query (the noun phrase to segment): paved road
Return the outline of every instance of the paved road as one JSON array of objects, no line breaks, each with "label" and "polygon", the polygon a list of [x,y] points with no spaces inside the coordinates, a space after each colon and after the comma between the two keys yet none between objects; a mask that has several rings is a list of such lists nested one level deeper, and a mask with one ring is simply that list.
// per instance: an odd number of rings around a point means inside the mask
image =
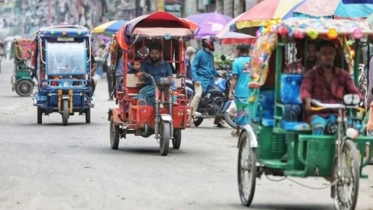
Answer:
[{"label": "paved road", "polygon": [[[61,126],[61,116],[57,114],[43,117],[44,125],[36,125],[36,108],[32,106],[31,98],[21,98],[11,91],[10,80],[12,64],[7,61],[0,76],[0,209],[9,210],[13,209],[28,210],[91,209],[129,209],[133,210],[140,209],[175,210],[220,209],[224,210],[237,209],[247,209],[240,205],[236,180],[236,162],[237,158],[236,139],[230,136],[230,129],[217,129],[212,127],[212,121],[206,121],[201,128],[192,128],[184,133],[181,150],[171,150],[167,157],[160,157],[157,142],[151,137],[146,139],[130,136],[127,140],[122,139],[118,151],[111,150],[109,144],[109,124],[107,120],[107,111],[109,107],[115,107],[115,103],[107,101],[106,80],[100,80],[97,92],[96,108],[92,112],[92,124],[86,125],[83,117],[75,116],[71,118],[68,127]],[[271,210],[312,210],[333,209],[328,189],[322,190],[310,190],[286,180],[282,182],[272,182],[263,177],[258,183],[256,194],[252,209]],[[371,180],[362,180],[358,208],[360,210],[373,210],[373,168],[371,167],[365,171],[371,175]],[[321,187],[327,184],[323,179],[306,179],[302,183],[315,187]]]}]

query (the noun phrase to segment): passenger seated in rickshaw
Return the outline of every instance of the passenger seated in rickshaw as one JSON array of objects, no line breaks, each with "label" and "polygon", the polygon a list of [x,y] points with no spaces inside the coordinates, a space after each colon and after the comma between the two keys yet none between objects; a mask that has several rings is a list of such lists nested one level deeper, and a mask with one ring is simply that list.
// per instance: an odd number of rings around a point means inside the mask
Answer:
[{"label": "passenger seated in rickshaw", "polygon": [[323,135],[325,131],[328,134],[335,134],[336,128],[337,112],[334,110],[328,110],[317,112],[318,113],[311,112],[311,99],[315,99],[320,101],[323,103],[339,103],[342,101],[345,94],[358,94],[363,100],[363,97],[354,83],[349,72],[334,65],[336,54],[336,48],[333,42],[325,40],[321,40],[318,47],[319,55],[319,65],[308,71],[305,76],[301,86],[300,94],[305,106],[305,110],[310,114],[310,123],[313,135]]},{"label": "passenger seated in rickshaw", "polygon": [[142,58],[136,57],[134,61],[133,61],[129,67],[129,71],[128,73],[132,74],[136,74],[140,72],[141,68],[141,59]]},{"label": "passenger seated in rickshaw", "polygon": [[[307,44],[307,48],[306,53],[304,57],[305,57],[306,64],[304,68],[303,63],[303,58],[299,59],[294,62],[287,65],[286,66],[283,73],[288,74],[299,74],[303,75],[306,71],[310,70],[316,65],[317,61],[317,52],[316,43],[314,42],[308,42]],[[296,121],[300,121],[302,111],[302,107],[299,105],[294,105],[286,104],[285,107],[285,113],[284,120],[285,120],[289,122]]]},{"label": "passenger seated in rickshaw", "polygon": [[[165,61],[161,58],[162,52],[162,47],[161,43],[153,42],[149,47],[149,55],[146,59],[141,65],[140,72],[136,74],[139,77],[145,73],[152,75],[155,81],[163,77],[167,77],[171,81],[173,80],[173,76],[171,66]],[[145,101],[148,106],[152,106],[154,103],[154,87],[151,79],[148,78],[144,80],[146,86],[140,89],[137,99],[141,99]],[[174,90],[176,89],[175,84],[171,82],[172,86],[170,87]],[[173,97],[173,102],[176,103],[176,96]]]}]

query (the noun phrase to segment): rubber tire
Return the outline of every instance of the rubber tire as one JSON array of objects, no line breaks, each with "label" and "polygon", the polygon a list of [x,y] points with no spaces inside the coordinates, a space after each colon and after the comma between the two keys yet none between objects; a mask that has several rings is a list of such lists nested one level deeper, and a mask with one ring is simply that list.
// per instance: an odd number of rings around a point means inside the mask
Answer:
[{"label": "rubber tire", "polygon": [[171,123],[169,122],[161,121],[160,132],[160,139],[159,143],[160,147],[160,153],[162,156],[166,156],[168,155],[169,147],[169,143],[171,139]]},{"label": "rubber tire", "polygon": [[179,149],[181,145],[182,134],[182,130],[180,129],[174,129],[173,137],[172,142],[172,144],[174,149]]},{"label": "rubber tire", "polygon": [[224,118],[228,125],[234,129],[236,129],[236,125],[235,122],[233,122],[232,118],[231,120],[231,115],[227,112],[224,113]]},{"label": "rubber tire", "polygon": [[86,110],[85,108],[85,120],[87,124],[91,123],[91,108],[87,108]]},{"label": "rubber tire", "polygon": [[[28,97],[32,94],[34,85],[31,81],[27,80],[23,80],[19,81],[16,85],[15,90],[18,95],[22,97]],[[21,88],[22,84],[28,85],[31,88],[27,91],[29,92],[23,93],[21,92]]]},{"label": "rubber tire", "polygon": [[202,123],[204,119],[205,118],[199,117],[194,117],[193,120],[195,127],[197,127],[202,124]]},{"label": "rubber tire", "polygon": [[[353,180],[353,187],[354,185],[353,194],[354,196],[352,200],[352,204],[350,209],[354,209],[356,208],[359,190],[360,172],[360,164],[358,156],[358,151],[356,147],[356,146],[352,140],[346,140],[344,144],[342,149],[342,153],[347,149],[351,150],[350,151],[350,158],[352,158],[352,171],[357,179]],[[335,198],[333,199],[338,199],[338,192],[336,186],[332,186],[332,190],[336,190],[334,192]],[[338,164],[334,164],[334,179],[336,174],[338,173]],[[335,203],[334,204],[335,209],[338,209]]]},{"label": "rubber tire", "polygon": [[239,138],[240,142],[239,148],[238,159],[237,171],[238,173],[238,185],[240,198],[242,205],[249,207],[251,204],[253,200],[255,194],[256,180],[257,175],[256,158],[256,151],[254,148],[250,148],[251,162],[252,166],[251,167],[251,179],[250,181],[252,186],[249,193],[248,197],[244,198],[244,193],[242,188],[241,171],[241,166],[242,152],[244,144],[246,143],[250,144],[249,140],[249,136],[247,132],[246,130],[242,131]]},{"label": "rubber tire", "polygon": [[69,110],[68,110],[69,108],[68,103],[69,105],[69,100],[66,99],[62,101],[62,114],[63,126],[67,126],[68,122],[69,114]]},{"label": "rubber tire", "polygon": [[39,107],[37,107],[37,124],[42,124],[42,116],[43,112],[41,108]]},{"label": "rubber tire", "polygon": [[111,117],[110,124],[110,141],[111,149],[116,150],[118,149],[120,140],[119,130],[119,126],[114,123],[113,117]]}]

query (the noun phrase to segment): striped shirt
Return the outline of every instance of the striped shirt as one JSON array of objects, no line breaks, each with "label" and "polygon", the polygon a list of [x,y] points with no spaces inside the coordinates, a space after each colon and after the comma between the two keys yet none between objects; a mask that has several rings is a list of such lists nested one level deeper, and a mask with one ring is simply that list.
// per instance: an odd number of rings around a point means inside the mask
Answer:
[{"label": "striped shirt", "polygon": [[[311,70],[307,71],[307,72],[302,83],[300,93],[302,101],[306,98],[316,99],[324,103],[342,103],[344,94],[358,94],[363,100],[363,97],[354,83],[349,72],[342,69],[336,67],[333,69],[334,73],[331,84],[328,82],[324,76],[323,71],[320,67],[315,67]],[[330,116],[331,112],[330,110],[324,110],[313,114],[318,114],[324,117]]]}]

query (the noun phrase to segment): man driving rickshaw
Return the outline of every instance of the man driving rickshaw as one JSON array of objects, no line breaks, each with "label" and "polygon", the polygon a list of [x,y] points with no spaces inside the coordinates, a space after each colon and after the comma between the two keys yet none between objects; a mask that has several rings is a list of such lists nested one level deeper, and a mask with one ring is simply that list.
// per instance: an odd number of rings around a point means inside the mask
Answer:
[{"label": "man driving rickshaw", "polygon": [[[161,58],[162,52],[162,47],[161,43],[153,42],[149,47],[149,56],[141,65],[140,72],[136,74],[139,77],[145,73],[149,74],[153,77],[155,81],[163,77],[167,77],[172,82],[173,77],[171,66]],[[147,105],[150,106],[154,104],[154,87],[151,79],[149,78],[145,79],[146,86],[139,90],[138,99],[142,99],[145,100]],[[175,95],[172,102],[176,103],[176,97]],[[173,89],[177,89],[174,86]]]},{"label": "man driving rickshaw", "polygon": [[305,105],[305,110],[310,113],[310,123],[313,135],[323,135],[325,131],[329,134],[333,134],[336,130],[337,112],[328,110],[316,114],[311,112],[311,99],[315,99],[320,101],[323,103],[338,103],[342,100],[344,95],[349,94],[358,94],[363,101],[362,96],[351,77],[348,71],[334,66],[334,62],[336,54],[336,49],[334,43],[330,41],[322,40],[318,46],[320,64],[306,73],[302,83],[300,92],[301,98]]}]

